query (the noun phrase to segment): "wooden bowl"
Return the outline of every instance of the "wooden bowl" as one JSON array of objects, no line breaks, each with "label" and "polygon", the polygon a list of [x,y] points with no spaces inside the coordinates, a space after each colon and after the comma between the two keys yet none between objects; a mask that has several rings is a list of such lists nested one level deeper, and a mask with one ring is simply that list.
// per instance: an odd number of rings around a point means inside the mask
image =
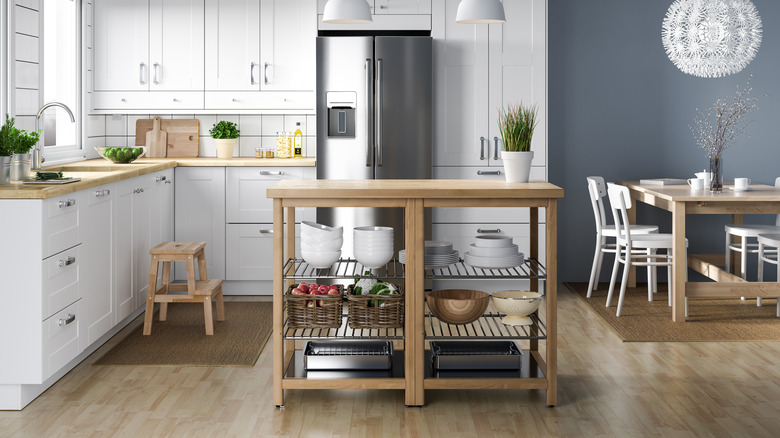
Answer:
[{"label": "wooden bowl", "polygon": [[440,320],[449,324],[467,324],[473,322],[483,315],[488,305],[490,298],[489,294],[482,291],[458,289],[449,289],[445,290],[436,290],[427,294],[426,299],[429,308],[432,314]]}]

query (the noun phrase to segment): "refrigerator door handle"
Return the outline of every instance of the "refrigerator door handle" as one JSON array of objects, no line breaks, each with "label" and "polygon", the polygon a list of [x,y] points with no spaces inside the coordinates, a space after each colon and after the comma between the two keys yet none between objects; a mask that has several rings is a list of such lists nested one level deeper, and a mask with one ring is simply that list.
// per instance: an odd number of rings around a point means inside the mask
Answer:
[{"label": "refrigerator door handle", "polygon": [[366,153],[366,166],[371,168],[372,164],[371,152],[372,128],[372,103],[371,99],[372,93],[371,89],[372,79],[371,65],[372,63],[371,59],[365,59],[365,69],[366,75],[365,79],[366,95],[366,145],[365,149]]},{"label": "refrigerator door handle", "polygon": [[382,158],[383,154],[382,149],[382,121],[383,113],[382,115],[383,101],[382,93],[383,77],[383,59],[377,59],[377,68],[376,75],[377,77],[376,94],[376,158],[377,166],[382,166]]}]

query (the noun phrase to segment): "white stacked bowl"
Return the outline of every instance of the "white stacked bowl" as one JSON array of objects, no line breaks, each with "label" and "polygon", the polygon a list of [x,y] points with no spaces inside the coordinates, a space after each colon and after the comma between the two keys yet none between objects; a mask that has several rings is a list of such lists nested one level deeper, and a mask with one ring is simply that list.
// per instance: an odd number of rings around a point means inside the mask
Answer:
[{"label": "white stacked bowl", "polygon": [[301,227],[301,255],[306,262],[313,267],[318,268],[328,268],[340,258],[343,241],[343,227],[331,227],[313,222],[307,221],[303,221]]},{"label": "white stacked bowl", "polygon": [[366,226],[368,227],[356,227],[353,231],[353,248],[355,257],[357,261],[366,267],[371,268],[378,268],[384,266],[393,258],[394,252],[394,229],[390,227]]}]

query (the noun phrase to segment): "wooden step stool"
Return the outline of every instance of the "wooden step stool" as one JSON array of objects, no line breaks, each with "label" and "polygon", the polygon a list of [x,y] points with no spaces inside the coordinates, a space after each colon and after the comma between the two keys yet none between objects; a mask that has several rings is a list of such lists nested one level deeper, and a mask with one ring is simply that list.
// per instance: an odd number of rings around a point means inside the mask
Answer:
[{"label": "wooden step stool", "polygon": [[[208,279],[206,271],[206,261],[204,251],[206,242],[163,242],[150,250],[151,262],[143,334],[147,335],[151,334],[153,317],[154,303],[160,303],[159,321],[167,320],[167,304],[173,302],[203,303],[206,335],[213,335],[212,301],[216,301],[217,321],[224,321],[224,308],[222,288],[223,279]],[[187,284],[170,284],[171,262],[177,261],[186,262]],[[162,286],[156,288],[159,263],[163,263]],[[196,257],[198,261],[199,276],[200,280],[196,282],[195,271],[195,261]],[[185,293],[170,293],[168,292],[187,292]]]}]

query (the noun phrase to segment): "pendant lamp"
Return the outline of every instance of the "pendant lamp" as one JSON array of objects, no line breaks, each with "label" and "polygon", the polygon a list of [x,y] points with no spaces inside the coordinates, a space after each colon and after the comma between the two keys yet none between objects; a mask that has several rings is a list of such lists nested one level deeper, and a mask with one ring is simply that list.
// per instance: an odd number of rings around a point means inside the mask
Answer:
[{"label": "pendant lamp", "polygon": [[503,5],[500,0],[462,0],[458,7],[456,17],[456,22],[470,24],[478,24],[501,23],[506,21]]},{"label": "pendant lamp", "polygon": [[371,15],[369,4],[364,0],[328,0],[325,6],[323,14],[323,22],[329,23],[350,24],[358,24],[369,23],[373,21]]}]

